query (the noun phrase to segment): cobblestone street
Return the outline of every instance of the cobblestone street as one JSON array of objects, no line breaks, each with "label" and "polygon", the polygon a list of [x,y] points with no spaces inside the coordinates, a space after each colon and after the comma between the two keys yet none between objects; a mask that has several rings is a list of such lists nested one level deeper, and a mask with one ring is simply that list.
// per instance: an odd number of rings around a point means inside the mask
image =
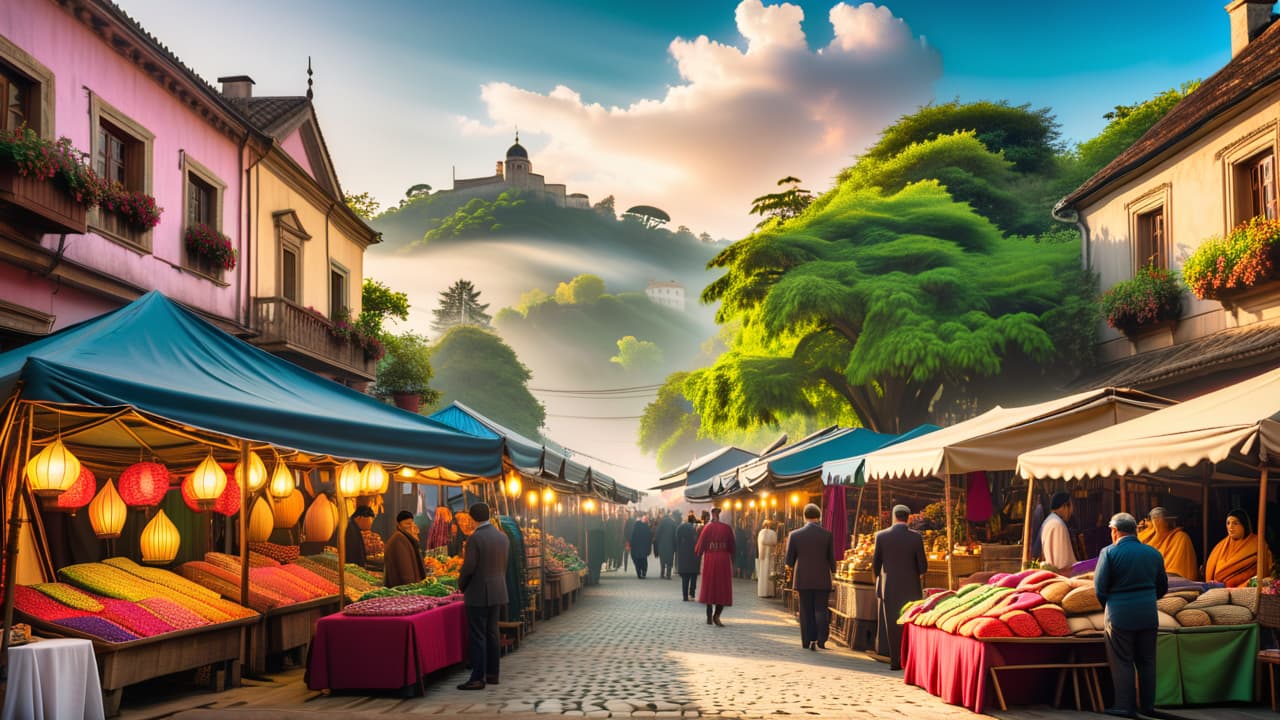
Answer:
[{"label": "cobblestone street", "polygon": [[[888,666],[839,646],[815,653],[800,648],[798,629],[777,601],[756,599],[754,582],[736,581],[734,606],[724,611],[724,629],[706,625],[703,605],[681,602],[679,580],[644,579],[616,572],[604,574],[601,585],[589,588],[573,609],[538,626],[519,651],[503,659],[501,684],[476,693],[454,689],[467,673],[460,668],[431,677],[425,697],[405,699],[390,695],[323,694],[306,690],[300,669],[273,676],[270,682],[247,681],[244,688],[185,699],[182,707],[126,708],[125,717],[134,720],[167,716],[197,707],[208,710],[180,713],[179,717],[291,717],[291,710],[351,716],[391,713],[486,716],[550,714],[596,717],[698,717],[753,718],[786,715],[862,718],[988,718],[944,703],[921,690],[904,684],[900,672],[889,672]],[[1178,712],[1189,719],[1261,718],[1268,714],[1259,709],[1221,709]],[[1081,716],[1072,712],[1035,708],[995,714],[1009,720]]]}]

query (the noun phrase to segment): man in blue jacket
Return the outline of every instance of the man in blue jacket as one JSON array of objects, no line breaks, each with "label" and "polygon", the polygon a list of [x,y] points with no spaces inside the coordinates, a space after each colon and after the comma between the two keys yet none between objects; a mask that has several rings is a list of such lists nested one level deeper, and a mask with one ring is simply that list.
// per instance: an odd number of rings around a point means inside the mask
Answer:
[{"label": "man in blue jacket", "polygon": [[[1137,521],[1129,513],[1118,513],[1110,521],[1112,544],[1102,550],[1098,560],[1094,581],[1097,598],[1105,607],[1105,630],[1107,654],[1115,692],[1115,704],[1104,712],[1110,715],[1137,718],[1139,713],[1153,717],[1169,717],[1154,708],[1156,685],[1157,600],[1168,591],[1168,580],[1161,553],[1136,539]],[[1140,696],[1135,704],[1135,669]]]}]

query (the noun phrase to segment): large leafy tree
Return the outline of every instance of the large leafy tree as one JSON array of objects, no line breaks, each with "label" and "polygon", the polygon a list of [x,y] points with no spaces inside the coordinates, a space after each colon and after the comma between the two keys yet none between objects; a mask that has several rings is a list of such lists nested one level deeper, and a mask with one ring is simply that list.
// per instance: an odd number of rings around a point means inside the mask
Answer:
[{"label": "large leafy tree", "polygon": [[459,279],[448,288],[440,293],[439,306],[432,311],[434,318],[432,326],[435,331],[443,332],[457,326],[467,325],[488,328],[492,317],[486,312],[489,305],[479,303],[480,293],[469,280]]},{"label": "large leafy tree", "polygon": [[610,358],[610,362],[615,364],[627,371],[643,371],[653,369],[661,365],[663,358],[662,349],[653,341],[641,340],[632,335],[627,335],[617,340],[618,354]]},{"label": "large leafy tree", "polygon": [[356,194],[352,194],[348,193],[343,195],[344,202],[354,213],[365,220],[369,220],[378,215],[381,209],[381,204],[369,192],[363,192]]},{"label": "large leafy tree", "polygon": [[410,307],[406,293],[395,291],[382,282],[366,277],[362,286],[362,297],[361,312],[357,319],[356,325],[366,334],[379,336],[384,334],[384,324],[388,318],[407,320]]},{"label": "large leafy tree", "polygon": [[479,327],[459,326],[449,330],[434,345],[430,358],[434,374],[433,386],[440,394],[440,406],[456,400],[495,420],[527,436],[536,437],[545,422],[545,407],[529,392],[528,383],[532,373],[522,364],[514,351],[496,335]]}]

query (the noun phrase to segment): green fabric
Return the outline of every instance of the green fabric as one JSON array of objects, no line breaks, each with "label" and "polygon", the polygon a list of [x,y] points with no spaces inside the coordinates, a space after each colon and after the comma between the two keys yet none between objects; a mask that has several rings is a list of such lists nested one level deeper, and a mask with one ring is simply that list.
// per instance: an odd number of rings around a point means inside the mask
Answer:
[{"label": "green fabric", "polygon": [[1159,707],[1175,707],[1183,705],[1183,693],[1182,670],[1179,652],[1179,635],[1175,633],[1162,633],[1157,635],[1157,651],[1156,672],[1157,676],[1155,704]]},{"label": "green fabric", "polygon": [[1160,707],[1173,707],[1187,705],[1213,705],[1231,702],[1252,702],[1254,690],[1253,668],[1258,646],[1258,625],[1186,627],[1170,632],[1161,632],[1157,639],[1157,682],[1156,705]]}]

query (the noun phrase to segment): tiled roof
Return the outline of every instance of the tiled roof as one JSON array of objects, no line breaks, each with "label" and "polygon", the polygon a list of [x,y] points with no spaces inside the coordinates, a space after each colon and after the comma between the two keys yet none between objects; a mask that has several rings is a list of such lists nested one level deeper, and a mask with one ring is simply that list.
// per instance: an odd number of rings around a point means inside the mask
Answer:
[{"label": "tiled roof", "polygon": [[1109,364],[1071,384],[1081,389],[1113,386],[1149,389],[1191,378],[1231,366],[1253,364],[1280,357],[1280,322],[1266,322],[1228,329],[1191,341],[1144,353]]},{"label": "tiled roof", "polygon": [[267,97],[233,98],[227,99],[257,130],[282,140],[281,131],[290,125],[300,115],[307,113],[310,108],[310,100],[304,96],[295,96],[291,97]]},{"label": "tiled roof", "polygon": [[1059,207],[1069,207],[1106,186],[1114,180],[1148,162],[1234,106],[1246,100],[1255,93],[1280,79],[1280,22],[1275,22],[1252,41],[1230,62],[1180,102],[1128,148],[1059,203]]}]

